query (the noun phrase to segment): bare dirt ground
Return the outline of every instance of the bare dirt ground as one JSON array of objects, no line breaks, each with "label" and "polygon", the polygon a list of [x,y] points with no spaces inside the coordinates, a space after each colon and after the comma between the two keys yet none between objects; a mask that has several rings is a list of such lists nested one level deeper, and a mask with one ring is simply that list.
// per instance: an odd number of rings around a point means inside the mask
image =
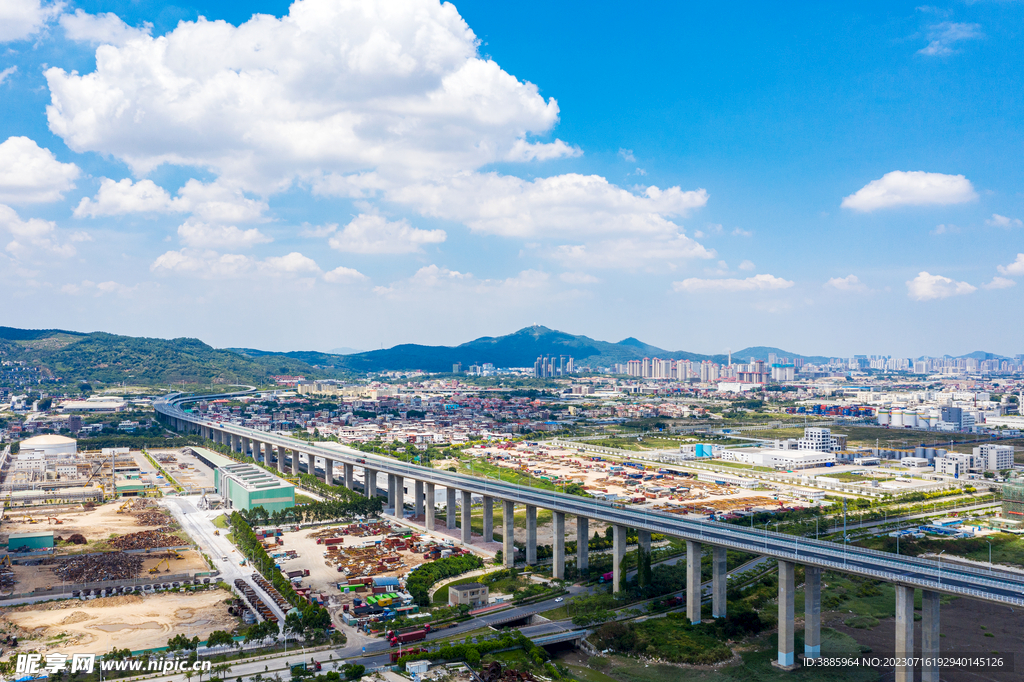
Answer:
[{"label": "bare dirt ground", "polygon": [[[997,652],[1013,664],[1002,668],[987,668],[983,670],[969,670],[945,667],[941,672],[941,682],[1016,682],[1024,678],[1024,613],[1019,609],[961,598],[942,606],[940,617],[940,644],[942,657],[962,655],[981,656],[995,656]],[[823,623],[854,638],[859,644],[871,647],[871,656],[892,654],[895,647],[895,621],[891,618],[885,619],[872,629],[858,629],[847,627],[843,622],[850,614],[823,614]],[[920,620],[915,627],[914,639],[919,653],[921,639]],[[892,681],[893,670],[882,670],[883,681]]]},{"label": "bare dirt ground", "polygon": [[[139,577],[144,578],[151,577],[154,581],[160,576],[167,574],[193,573],[211,570],[205,560],[199,552],[192,550],[179,553],[183,558],[179,560],[172,558],[166,553],[157,553],[150,557],[145,558]],[[61,580],[53,574],[54,565],[25,566],[21,565],[14,565],[13,569],[17,582],[13,592],[19,594],[33,591],[38,588],[48,589],[61,586]],[[156,567],[159,563],[159,573],[150,574],[149,569]]]},{"label": "bare dirt ground", "polygon": [[178,633],[204,638],[214,630],[232,631],[238,620],[227,613],[228,592],[218,589],[194,593],[166,594],[144,596],[129,595],[87,600],[67,600],[7,609],[0,617],[5,628],[15,625],[27,639],[21,645],[43,652],[52,649],[64,650],[76,646],[95,653],[105,652],[114,647],[138,650],[165,646],[168,639]]},{"label": "bare dirt ground", "polygon": [[[147,529],[136,524],[134,516],[128,513],[118,514],[122,501],[115,501],[98,506],[93,511],[85,511],[80,507],[72,511],[55,514],[55,518],[60,519],[60,524],[48,522],[46,516],[19,512],[12,510],[8,512],[0,530],[3,534],[34,532],[52,530],[55,536],[68,537],[74,534],[82,534],[89,543],[107,539],[113,534],[127,534]],[[27,521],[29,516],[39,522],[33,524]]]}]

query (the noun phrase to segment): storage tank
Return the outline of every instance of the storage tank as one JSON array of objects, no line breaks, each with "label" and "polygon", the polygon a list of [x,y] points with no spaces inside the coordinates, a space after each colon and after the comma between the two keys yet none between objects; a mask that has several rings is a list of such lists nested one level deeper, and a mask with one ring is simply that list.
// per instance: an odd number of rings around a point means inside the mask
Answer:
[{"label": "storage tank", "polygon": [[917,428],[917,413],[910,410],[908,410],[903,413],[903,426],[906,428]]},{"label": "storage tank", "polygon": [[895,408],[891,410],[890,423],[891,428],[902,428],[904,424],[903,417],[903,413],[902,409]]},{"label": "storage tank", "polygon": [[920,413],[918,419],[918,427],[922,429],[926,429],[930,430],[932,427],[932,417],[930,414]]},{"label": "storage tank", "polygon": [[888,426],[890,423],[890,412],[887,410],[879,410],[877,416],[878,424],[884,426]]}]

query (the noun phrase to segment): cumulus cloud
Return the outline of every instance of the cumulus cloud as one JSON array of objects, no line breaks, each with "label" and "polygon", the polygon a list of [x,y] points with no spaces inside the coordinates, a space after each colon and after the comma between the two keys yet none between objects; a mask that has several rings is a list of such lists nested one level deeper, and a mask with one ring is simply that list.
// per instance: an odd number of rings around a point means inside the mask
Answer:
[{"label": "cumulus cloud", "polygon": [[284,256],[272,257],[261,260],[240,254],[221,254],[213,250],[206,250],[185,248],[177,251],[168,251],[157,258],[150,266],[150,270],[157,274],[183,274],[204,279],[236,279],[255,275],[266,276],[314,276],[320,274],[321,270],[313,260],[295,251]]},{"label": "cumulus cloud", "polygon": [[560,246],[552,252],[552,257],[569,267],[584,268],[618,268],[633,269],[646,268],[658,263],[671,263],[684,260],[713,258],[715,253],[681,233],[670,237],[646,238],[630,238],[603,240],[592,244],[570,245]]},{"label": "cumulus cloud", "polygon": [[1017,276],[1024,275],[1024,253],[1018,253],[1015,261],[1005,266],[1001,265],[997,267],[998,272],[1004,275]]},{"label": "cumulus cloud", "polygon": [[272,239],[255,228],[243,230],[235,226],[212,225],[203,223],[190,219],[178,227],[177,233],[182,242],[189,247],[210,249],[223,248],[245,248],[272,241]]},{"label": "cumulus cloud", "polygon": [[743,260],[738,267],[740,270],[747,271],[751,271],[755,269],[755,265],[752,261],[748,260]]},{"label": "cumulus cloud", "polygon": [[220,223],[249,222],[261,219],[268,206],[265,201],[247,198],[240,189],[230,187],[220,182],[204,183],[191,178],[179,191],[177,197],[172,198],[169,192],[146,178],[135,183],[128,178],[117,181],[104,177],[95,198],[84,197],[73,212],[76,218],[122,215],[133,213],[172,213],[189,212],[206,221]]},{"label": "cumulus cloud", "polygon": [[342,266],[338,267],[325,273],[323,278],[326,282],[341,284],[346,284],[362,282],[368,280],[365,275],[354,269]]},{"label": "cumulus cloud", "polygon": [[969,202],[977,199],[977,195],[970,181],[962,175],[951,175],[918,171],[892,171],[879,179],[872,181],[855,193],[844,198],[842,202],[842,207],[862,212],[869,212],[880,209],[902,206],[948,205]]},{"label": "cumulus cloud", "polygon": [[690,278],[673,283],[673,290],[677,292],[689,292],[722,291],[728,292],[747,291],[759,291],[785,289],[793,286],[794,282],[768,274],[760,274],[744,279],[730,278],[712,279]]},{"label": "cumulus cloud", "polygon": [[664,216],[680,216],[707,204],[708,196],[706,190],[684,191],[678,187],[662,189],[651,185],[640,193],[633,193],[612,184],[601,176],[572,174],[529,180],[492,173],[467,173],[455,176],[445,183],[417,184],[397,188],[387,196],[392,200],[412,206],[425,215],[461,221],[477,232],[513,237],[524,237],[635,232],[653,234],[670,234],[678,231],[678,226]]},{"label": "cumulus cloud", "polygon": [[19,41],[30,37],[42,29],[45,24],[58,16],[61,12],[64,6],[63,2],[44,4],[39,0],[4,0],[0,5],[0,43]]},{"label": "cumulus cloud", "polygon": [[60,17],[60,23],[66,35],[70,40],[95,44],[106,44],[118,46],[123,46],[131,40],[149,36],[152,28],[152,24],[146,23],[141,29],[130,27],[116,15],[112,13],[105,13],[92,16],[81,9],[76,9],[75,14],[65,14]]},{"label": "cumulus cloud", "polygon": [[[8,206],[0,204],[0,228],[8,232],[13,239],[5,247],[8,253],[17,258],[24,258],[30,256],[34,250],[43,251],[60,257],[71,257],[77,252],[72,244],[58,240],[56,222],[33,218],[23,221],[15,210]],[[86,233],[75,233],[68,236],[68,242],[87,241],[91,238]]]},{"label": "cumulus cloud", "polygon": [[922,271],[912,280],[906,282],[909,299],[920,301],[940,299],[973,293],[978,288],[966,282],[958,282],[945,276],[935,275]]},{"label": "cumulus cloud", "polygon": [[81,75],[54,67],[45,72],[53,100],[47,111],[51,129],[77,151],[98,151],[124,160],[140,175],[163,163],[203,167],[250,189],[265,191],[287,185],[292,178],[325,172],[354,173],[370,168],[384,169],[389,175],[431,175],[439,170],[454,172],[503,160],[574,155],[577,151],[561,142],[533,143],[528,137],[548,132],[558,120],[558,103],[542,98],[533,84],[520,81],[477,53],[477,39],[453,5],[432,0],[372,0],[340,3],[333,0],[298,0],[281,19],[260,13],[238,27],[223,21],[183,22],[159,39],[142,34],[119,46],[103,45],[97,49],[95,72]]},{"label": "cumulus cloud", "polygon": [[856,275],[851,274],[845,277],[838,277],[829,279],[824,286],[828,288],[832,288],[840,291],[849,292],[864,292],[868,291],[868,287],[863,283],[859,279]]},{"label": "cumulus cloud", "polygon": [[635,163],[636,159],[632,150],[621,148],[618,151],[618,155],[627,162],[631,163]]},{"label": "cumulus cloud", "polygon": [[18,68],[17,66],[12,66],[0,71],[0,86],[12,75],[17,72]]},{"label": "cumulus cloud", "polygon": [[1015,281],[1010,279],[998,276],[995,276],[989,283],[982,285],[983,288],[988,290],[1001,289],[1012,287],[1016,285]]},{"label": "cumulus cloud", "polygon": [[1019,228],[1024,226],[1024,223],[1021,219],[1013,218],[994,213],[991,218],[985,221],[987,225],[1005,228]]},{"label": "cumulus cloud", "polygon": [[751,231],[744,230],[738,227],[735,227],[731,234],[734,236],[738,236],[749,237],[753,235],[753,232]]},{"label": "cumulus cloud", "polygon": [[927,32],[928,45],[917,52],[926,56],[945,56],[955,53],[953,47],[956,43],[966,40],[978,39],[984,37],[979,24],[971,23],[941,22],[941,23],[930,26]]},{"label": "cumulus cloud", "polygon": [[58,201],[63,198],[63,193],[75,187],[74,180],[78,178],[81,172],[75,163],[60,163],[50,150],[39,147],[35,141],[27,137],[10,137],[0,145],[0,201],[20,204]]},{"label": "cumulus cloud", "polygon": [[329,240],[329,245],[339,251],[352,253],[373,254],[397,254],[419,252],[424,244],[434,244],[444,242],[446,238],[445,230],[424,230],[412,227],[407,220],[389,221],[378,215],[360,214]]}]

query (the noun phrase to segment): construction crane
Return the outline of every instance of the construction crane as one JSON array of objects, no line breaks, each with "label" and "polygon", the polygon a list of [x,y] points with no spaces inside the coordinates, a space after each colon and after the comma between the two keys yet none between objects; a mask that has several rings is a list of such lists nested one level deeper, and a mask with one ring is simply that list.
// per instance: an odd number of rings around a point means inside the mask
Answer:
[{"label": "construction crane", "polygon": [[127,512],[131,505],[131,500],[126,500],[118,509],[115,513],[121,514]]},{"label": "construction crane", "polygon": [[160,572],[160,566],[166,564],[167,566],[164,572],[168,572],[170,571],[168,558],[164,558],[148,571],[151,574],[155,574]]}]

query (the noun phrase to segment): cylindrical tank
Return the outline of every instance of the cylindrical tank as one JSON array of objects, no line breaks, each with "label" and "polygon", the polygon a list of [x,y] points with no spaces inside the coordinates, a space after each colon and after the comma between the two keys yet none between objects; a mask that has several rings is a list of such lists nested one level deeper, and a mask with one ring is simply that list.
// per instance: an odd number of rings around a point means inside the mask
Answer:
[{"label": "cylindrical tank", "polygon": [[924,429],[932,429],[932,418],[930,414],[921,413],[919,415],[918,424],[919,428]]},{"label": "cylindrical tank", "polygon": [[879,410],[877,416],[879,425],[886,426],[890,425],[890,412],[887,410]]},{"label": "cylindrical tank", "polygon": [[904,425],[904,414],[902,410],[903,409],[895,408],[891,410],[890,423],[891,428],[902,428]]}]

